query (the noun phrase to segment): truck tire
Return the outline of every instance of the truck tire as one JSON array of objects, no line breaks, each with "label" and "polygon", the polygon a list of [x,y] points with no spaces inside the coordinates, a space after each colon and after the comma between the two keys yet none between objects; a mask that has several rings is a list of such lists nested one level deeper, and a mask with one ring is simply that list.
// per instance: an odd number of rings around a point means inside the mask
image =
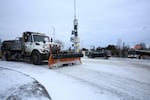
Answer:
[{"label": "truck tire", "polygon": [[39,52],[37,51],[33,51],[32,56],[31,54],[31,59],[32,63],[36,65],[40,65],[41,63],[41,56]]},{"label": "truck tire", "polygon": [[9,51],[4,51],[2,55],[2,60],[10,61],[10,56],[11,56]]},{"label": "truck tire", "polygon": [[91,54],[87,56],[90,58],[96,58]]},{"label": "truck tire", "polygon": [[109,57],[108,56],[104,56],[104,59],[109,59]]}]

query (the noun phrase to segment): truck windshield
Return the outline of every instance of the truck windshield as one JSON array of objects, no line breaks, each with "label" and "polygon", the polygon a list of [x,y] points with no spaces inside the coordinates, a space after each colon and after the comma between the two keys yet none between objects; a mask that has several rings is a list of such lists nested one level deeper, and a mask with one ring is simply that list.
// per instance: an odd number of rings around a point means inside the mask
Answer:
[{"label": "truck windshield", "polygon": [[34,41],[35,42],[44,42],[42,41],[49,42],[50,41],[48,36],[35,35],[33,35]]}]

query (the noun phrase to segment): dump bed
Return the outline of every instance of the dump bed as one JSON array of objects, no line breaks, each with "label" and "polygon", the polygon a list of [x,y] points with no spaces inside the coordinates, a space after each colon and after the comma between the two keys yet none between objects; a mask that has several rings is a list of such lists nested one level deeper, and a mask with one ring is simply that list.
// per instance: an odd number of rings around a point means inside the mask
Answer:
[{"label": "dump bed", "polygon": [[22,44],[21,39],[17,40],[13,40],[3,41],[2,46],[2,50],[9,50],[18,51],[22,50]]}]

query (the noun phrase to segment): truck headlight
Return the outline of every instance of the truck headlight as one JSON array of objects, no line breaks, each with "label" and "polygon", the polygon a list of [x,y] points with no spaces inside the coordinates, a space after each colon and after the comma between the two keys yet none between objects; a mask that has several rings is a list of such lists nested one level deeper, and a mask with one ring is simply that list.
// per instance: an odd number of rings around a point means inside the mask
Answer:
[{"label": "truck headlight", "polygon": [[44,53],[48,53],[50,51],[43,49],[40,50]]}]

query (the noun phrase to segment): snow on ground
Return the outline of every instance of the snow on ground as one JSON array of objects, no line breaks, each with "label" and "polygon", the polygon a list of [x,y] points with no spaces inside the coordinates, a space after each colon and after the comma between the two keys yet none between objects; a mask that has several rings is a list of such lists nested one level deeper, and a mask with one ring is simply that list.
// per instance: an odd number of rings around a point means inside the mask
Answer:
[{"label": "snow on ground", "polygon": [[[110,58],[110,60],[96,59],[84,59],[81,61],[86,62],[83,67],[88,69],[97,71],[104,72],[117,75],[118,76],[120,76],[132,79],[138,81],[143,82],[150,83],[150,76],[149,78],[150,70],[150,60],[143,60],[133,59],[119,58],[121,59],[115,58]],[[94,62],[94,66],[93,64]]]},{"label": "snow on ground", "polygon": [[0,100],[50,100],[50,98],[48,94],[47,93],[47,92],[44,87],[37,82],[37,81],[26,75],[19,72],[18,72],[4,68],[1,68],[0,66],[0,87],[1,85],[0,92]]},{"label": "snow on ground", "polygon": [[60,68],[54,69],[48,69],[48,67],[47,63],[43,63],[45,64],[39,66],[33,65],[27,62],[12,62],[0,61],[0,67],[2,67],[12,69],[29,75],[37,80],[43,85],[44,85],[52,99],[55,100],[101,100],[149,100],[150,96],[150,64],[149,60],[126,59],[110,58],[109,60],[99,59],[82,59],[82,64],[80,65],[72,66],[68,66]]}]

